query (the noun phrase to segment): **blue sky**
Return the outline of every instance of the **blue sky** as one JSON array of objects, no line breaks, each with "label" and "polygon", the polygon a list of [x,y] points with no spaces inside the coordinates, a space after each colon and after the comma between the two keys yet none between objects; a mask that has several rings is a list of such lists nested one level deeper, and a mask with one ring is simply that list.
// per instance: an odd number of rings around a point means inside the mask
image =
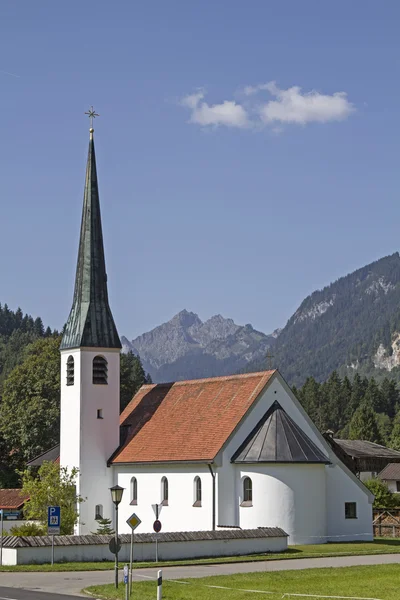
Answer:
[{"label": "blue sky", "polygon": [[0,300],[41,318],[52,327],[60,327],[66,321],[72,300],[88,138],[88,123],[84,113],[92,103],[100,116],[94,124],[111,307],[120,333],[131,338],[167,320],[184,307],[206,318],[218,313],[267,332],[283,325],[306,295],[362,265],[398,250],[400,211],[399,182],[400,4],[397,0],[369,1],[272,0],[184,2],[180,0],[97,2],[38,0],[3,0],[0,5],[0,161],[1,167]]}]

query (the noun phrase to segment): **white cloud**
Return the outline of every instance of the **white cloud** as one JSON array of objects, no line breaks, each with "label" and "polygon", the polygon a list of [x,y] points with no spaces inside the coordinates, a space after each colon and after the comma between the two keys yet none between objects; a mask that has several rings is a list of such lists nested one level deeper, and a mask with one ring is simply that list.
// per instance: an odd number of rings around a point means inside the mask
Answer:
[{"label": "white cloud", "polygon": [[182,99],[181,104],[191,110],[190,122],[204,126],[215,126],[224,125],[230,127],[246,128],[250,126],[247,112],[244,107],[234,101],[225,101],[220,104],[210,105],[206,102],[202,101],[205,95],[204,91],[202,91],[189,95]]},{"label": "white cloud", "polygon": [[[210,105],[204,100],[206,92],[202,89],[182,99],[180,104],[191,111],[190,122],[204,127],[224,125],[230,127],[259,129],[271,125],[273,132],[277,133],[277,124],[281,133],[281,125],[296,124],[305,125],[312,122],[325,123],[332,121],[340,121],[349,117],[355,110],[354,105],[348,100],[346,92],[336,92],[330,95],[321,93],[317,91],[305,92],[298,86],[294,86],[287,89],[281,89],[272,81],[267,83],[245,87],[243,92],[246,97],[245,105],[232,100],[226,100],[219,104]],[[274,98],[260,103],[251,98],[260,92],[266,92]]]},{"label": "white cloud", "polygon": [[292,123],[304,125],[311,122],[325,123],[331,121],[339,121],[345,119],[355,110],[353,104],[348,101],[346,92],[337,92],[331,95],[322,94],[316,91],[312,91],[307,93],[302,93],[301,88],[296,86],[283,90],[279,89],[275,82],[270,82],[261,86],[256,86],[260,89],[266,90],[277,100],[271,100],[261,106],[259,110],[262,121],[266,124],[279,122],[288,124]]},{"label": "white cloud", "polygon": [[267,89],[269,84],[258,84],[260,85],[252,86],[246,86],[243,91],[246,96],[250,96],[255,94],[259,91]]}]

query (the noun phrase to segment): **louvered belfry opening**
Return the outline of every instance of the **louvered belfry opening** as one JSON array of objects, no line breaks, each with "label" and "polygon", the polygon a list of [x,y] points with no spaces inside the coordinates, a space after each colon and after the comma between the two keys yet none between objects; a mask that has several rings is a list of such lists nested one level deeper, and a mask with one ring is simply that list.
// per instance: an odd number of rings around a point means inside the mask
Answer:
[{"label": "louvered belfry opening", "polygon": [[100,356],[96,356],[93,360],[93,384],[108,385],[108,365],[107,361],[104,357]]},{"label": "louvered belfry opening", "polygon": [[73,356],[69,356],[67,360],[67,373],[66,380],[67,386],[71,386],[74,385],[74,360]]}]

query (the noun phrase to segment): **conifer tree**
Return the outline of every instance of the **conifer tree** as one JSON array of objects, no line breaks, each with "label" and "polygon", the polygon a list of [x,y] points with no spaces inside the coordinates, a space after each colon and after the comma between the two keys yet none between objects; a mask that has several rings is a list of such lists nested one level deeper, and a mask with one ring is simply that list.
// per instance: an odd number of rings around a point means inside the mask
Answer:
[{"label": "conifer tree", "polygon": [[382,382],[380,388],[383,400],[385,412],[391,417],[395,416],[396,409],[399,403],[399,392],[395,381],[386,377]]},{"label": "conifer tree", "polygon": [[364,398],[366,390],[365,380],[363,380],[358,373],[356,373],[353,380],[352,384],[351,403],[351,414],[353,414],[355,410],[359,407]]},{"label": "conifer tree", "polygon": [[150,377],[145,373],[139,356],[137,356],[131,352],[121,354],[120,369],[120,412],[124,409],[142,385],[152,382]]},{"label": "conifer tree", "polygon": [[93,534],[98,535],[112,535],[115,533],[112,527],[112,523],[111,519],[103,518],[98,518],[100,519],[96,519],[96,520],[98,524],[99,525],[97,531]]},{"label": "conifer tree", "polygon": [[369,403],[375,412],[379,413],[384,412],[385,407],[384,404],[383,396],[374,378],[375,377],[371,377],[368,383],[368,386],[365,393],[365,401]]},{"label": "conifer tree", "polygon": [[395,417],[393,421],[393,426],[390,441],[390,447],[396,450],[400,450],[400,412],[398,412]]},{"label": "conifer tree", "polygon": [[356,440],[354,439],[369,441],[377,443],[381,443],[381,440],[377,423],[376,414],[370,405],[364,402],[355,412],[350,422],[349,431],[349,435],[350,439]]}]

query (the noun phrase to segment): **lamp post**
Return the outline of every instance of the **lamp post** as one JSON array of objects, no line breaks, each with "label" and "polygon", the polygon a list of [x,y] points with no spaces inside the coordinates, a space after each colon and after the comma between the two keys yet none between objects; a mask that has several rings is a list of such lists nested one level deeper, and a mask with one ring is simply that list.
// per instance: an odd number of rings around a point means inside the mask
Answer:
[{"label": "lamp post", "polygon": [[124,488],[118,485],[117,485],[110,488],[112,500],[115,506],[115,587],[118,588],[118,542],[119,544],[118,535],[118,506],[122,499]]}]

